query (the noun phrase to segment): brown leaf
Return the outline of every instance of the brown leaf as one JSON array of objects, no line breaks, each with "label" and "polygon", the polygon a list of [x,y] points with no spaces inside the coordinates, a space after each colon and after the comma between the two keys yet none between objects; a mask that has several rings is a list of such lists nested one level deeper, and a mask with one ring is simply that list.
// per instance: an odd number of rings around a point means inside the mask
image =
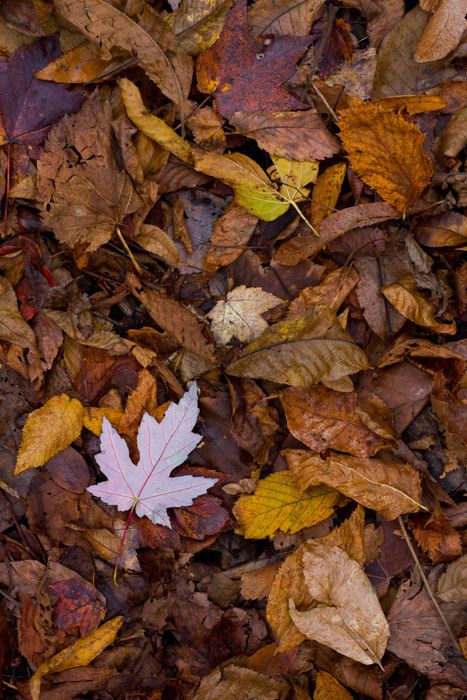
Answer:
[{"label": "brown leaf", "polygon": [[49,589],[59,598],[54,607],[54,623],[56,627],[72,633],[75,627],[79,628],[80,636],[84,637],[92,632],[104,617],[105,609],[97,595],[97,591],[89,582],[76,578],[51,584]]},{"label": "brown leaf", "polygon": [[382,287],[381,292],[386,298],[404,317],[417,324],[426,327],[431,328],[438,333],[445,333],[451,335],[455,334],[457,330],[456,324],[452,319],[450,323],[443,323],[438,321],[435,317],[435,310],[432,304],[418,291],[415,277],[411,274],[399,279],[397,282]]},{"label": "brown leaf", "polygon": [[240,447],[250,453],[254,460],[261,465],[267,462],[270,448],[272,447],[279,426],[277,410],[267,402],[267,396],[253,380],[245,379],[235,384],[229,382],[229,386],[232,406],[232,431]]},{"label": "brown leaf", "polygon": [[275,112],[271,111],[251,112],[235,112],[229,120],[242,135],[255,140],[261,148],[274,155],[300,161],[322,160],[331,156],[337,152],[339,148],[338,141],[326,128],[318,114],[313,108],[306,111],[292,112]]},{"label": "brown leaf", "polygon": [[320,671],[316,678],[316,683],[313,700],[351,700],[353,696],[347,691],[343,687],[334,677],[324,671]]},{"label": "brown leaf", "polygon": [[467,108],[464,108],[453,115],[443,131],[439,137],[439,148],[444,155],[450,157],[455,157],[464,149],[467,143]]},{"label": "brown leaf", "polygon": [[430,17],[421,37],[418,41],[415,53],[415,61],[423,63],[430,62],[441,59],[457,47],[462,38],[463,33],[467,28],[465,3],[461,0],[440,0],[436,7],[434,14]]},{"label": "brown leaf", "polygon": [[1,312],[0,323],[0,339],[32,351],[37,352],[35,336],[31,328],[24,319],[18,308],[18,302],[13,288],[8,280],[4,277],[0,277],[0,308]]},{"label": "brown leaf", "polygon": [[275,0],[271,2],[267,0],[255,0],[248,10],[248,22],[255,35],[264,35],[273,34],[277,36],[303,36],[307,35],[325,0],[307,0],[300,2],[293,0]]},{"label": "brown leaf", "polygon": [[187,308],[180,303],[149,288],[145,289],[134,274],[130,273],[127,276],[127,283],[132,293],[145,307],[147,311],[160,327],[172,334],[176,338],[180,345],[210,362],[215,363],[214,347],[203,334],[203,327],[194,314]]},{"label": "brown leaf", "polygon": [[235,203],[231,203],[215,223],[208,251],[205,260],[205,268],[208,273],[215,272],[218,268],[229,264],[238,258],[246,248],[249,241],[256,227],[258,218],[249,213],[241,206]]},{"label": "brown leaf", "polygon": [[345,5],[356,8],[366,17],[367,21],[368,33],[370,41],[370,46],[378,48],[390,29],[396,25],[403,16],[404,12],[404,5],[403,0],[345,0]]},{"label": "brown leaf", "polygon": [[227,666],[223,666],[221,670],[216,670],[202,680],[196,692],[191,696],[191,700],[223,700],[227,697],[234,697],[240,700],[253,700],[258,697],[264,700],[279,700],[286,689],[286,683],[282,679],[272,678],[247,668],[243,668],[232,664]]},{"label": "brown leaf", "polygon": [[383,540],[380,551],[376,559],[364,568],[369,578],[376,590],[380,598],[386,594],[393,578],[399,575],[409,568],[413,563],[413,559],[406,542],[400,535],[399,527],[397,521],[391,522],[383,520],[381,524],[381,528],[383,533]]},{"label": "brown leaf", "polygon": [[244,573],[241,578],[241,593],[244,598],[248,600],[257,600],[268,597],[269,594],[279,569],[281,566],[281,562],[275,562],[266,566]]},{"label": "brown leaf", "polygon": [[410,465],[393,461],[387,462],[374,458],[355,457],[332,452],[325,460],[312,451],[288,449],[284,451],[291,473],[298,484],[305,489],[317,484],[327,484],[366,507],[374,509],[386,519],[391,520],[404,513],[417,512],[421,507],[421,491],[419,474]]},{"label": "brown leaf", "polygon": [[317,285],[303,289],[297,298],[290,304],[289,311],[289,316],[301,313],[307,309],[316,305],[321,305],[328,306],[337,313],[340,307],[346,298],[358,282],[359,278],[358,274],[355,269],[352,267],[334,270],[327,274],[323,281]]},{"label": "brown leaf", "polygon": [[449,519],[442,511],[438,504],[431,515],[416,517],[410,524],[413,535],[421,550],[430,557],[431,561],[435,564],[442,562],[451,561],[462,555],[462,546],[461,535],[453,528]]},{"label": "brown leaf", "polygon": [[289,430],[298,439],[315,451],[324,453],[330,448],[363,457],[370,457],[386,447],[395,446],[395,437],[386,416],[377,414],[370,415],[358,404],[358,396],[356,392],[342,393],[318,386],[310,389],[290,388],[281,392],[280,396],[286,415]]},{"label": "brown leaf", "polygon": [[346,171],[346,167],[345,163],[338,163],[327,168],[324,172],[319,175],[316,183],[313,189],[311,205],[310,211],[312,224],[319,233],[323,219],[333,213],[340,194]]},{"label": "brown leaf", "polygon": [[415,230],[415,235],[419,243],[424,246],[430,247],[467,246],[467,217],[458,212],[448,211],[431,217],[421,219]]},{"label": "brown leaf", "polygon": [[437,596],[446,602],[460,602],[464,601],[467,595],[467,554],[450,564],[440,578],[438,583],[437,592]]}]

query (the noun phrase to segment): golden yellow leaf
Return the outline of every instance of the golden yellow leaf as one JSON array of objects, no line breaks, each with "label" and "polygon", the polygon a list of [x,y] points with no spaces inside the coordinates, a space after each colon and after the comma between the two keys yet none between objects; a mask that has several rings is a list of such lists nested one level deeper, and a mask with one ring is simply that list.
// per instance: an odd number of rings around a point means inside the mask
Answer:
[{"label": "golden yellow leaf", "polygon": [[415,203],[430,180],[432,172],[430,161],[423,149],[424,135],[415,125],[406,121],[401,115],[383,111],[381,107],[375,104],[367,104],[354,98],[352,106],[348,109],[341,111],[339,123],[343,144],[348,153],[351,166],[366,183],[375,189],[378,194],[402,214]]},{"label": "golden yellow leaf", "polygon": [[311,222],[318,233],[323,220],[334,211],[339,196],[346,171],[346,163],[338,163],[327,168],[323,173],[319,175],[316,183],[313,189],[311,207]]},{"label": "golden yellow leaf", "polygon": [[313,700],[353,700],[353,697],[333,676],[326,672],[320,671],[317,676]]},{"label": "golden yellow leaf", "polygon": [[456,333],[456,323],[454,322],[443,324],[436,320],[434,313],[434,309],[431,303],[423,297],[417,289],[415,278],[409,275],[392,284],[387,285],[381,288],[381,292],[392,305],[406,318],[418,325],[431,328],[436,332],[452,335]]},{"label": "golden yellow leaf", "polygon": [[340,327],[334,312],[326,307],[318,307],[280,322],[268,328],[261,336],[246,347],[239,359],[230,364],[227,370],[232,375],[266,379],[285,384],[304,387],[320,382],[331,388],[341,391],[353,391],[353,385],[348,375],[368,367],[367,359],[364,353]]},{"label": "golden yellow leaf", "polygon": [[223,27],[227,13],[233,0],[182,0],[178,8],[167,17],[167,22],[172,28],[177,38],[179,47],[190,55],[195,55],[208,49],[217,39]]},{"label": "golden yellow leaf", "polygon": [[135,239],[136,243],[149,252],[166,262],[172,266],[176,266],[179,261],[179,253],[175,244],[165,231],[157,226],[150,224],[143,224]]},{"label": "golden yellow leaf", "polygon": [[99,627],[86,637],[80,639],[68,647],[59,652],[47,660],[37,668],[29,683],[29,689],[33,700],[39,700],[40,696],[40,689],[42,677],[48,673],[55,673],[79,666],[86,666],[92,662],[106,647],[113,643],[123,623],[123,618],[119,616],[110,620]]},{"label": "golden yellow leaf", "polygon": [[41,408],[34,410],[29,414],[23,429],[21,445],[18,454],[14,473],[18,474],[26,469],[43,465],[46,461],[66,448],[79,436],[83,425],[83,406],[78,400],[72,399],[64,394],[51,397]]},{"label": "golden yellow leaf", "polygon": [[42,80],[47,80],[59,83],[82,83],[99,79],[102,75],[112,73],[128,63],[128,57],[120,55],[106,59],[102,59],[97,48],[87,42],[83,42],[65,52],[58,58],[51,62],[41,70],[36,73],[36,77]]},{"label": "golden yellow leaf", "polygon": [[242,342],[248,342],[259,336],[268,326],[267,322],[262,318],[262,314],[284,301],[258,287],[248,287],[240,285],[227,294],[225,300],[218,301],[214,307],[207,315],[211,322],[211,330],[219,344],[224,345],[228,343],[233,336]]},{"label": "golden yellow leaf", "polygon": [[193,160],[189,143],[175,132],[168,124],[158,117],[149,113],[144,104],[139,90],[133,82],[123,77],[119,83],[123,101],[129,118],[145,135],[153,140],[165,149],[182,160],[191,164]]},{"label": "golden yellow leaf", "polygon": [[405,110],[411,115],[419,113],[439,110],[448,105],[446,101],[437,95],[412,94],[408,95],[396,95],[383,97],[373,102],[380,106],[384,111]]},{"label": "golden yellow leaf", "polygon": [[283,452],[287,460],[290,471],[297,484],[305,490],[318,484],[324,484],[337,490],[361,504],[375,510],[388,520],[393,520],[402,514],[416,512],[420,509],[427,510],[421,503],[421,488],[419,473],[408,464],[393,461],[387,462],[374,458],[358,457],[332,452],[323,460],[318,453],[308,450],[288,449]]},{"label": "golden yellow leaf", "polygon": [[315,608],[301,612],[297,610],[293,600],[290,601],[290,612],[293,622],[307,638],[328,646],[340,653],[366,665],[379,663],[385,651],[389,635],[389,627],[373,587],[358,563],[353,560],[338,547],[310,541],[303,555],[303,569],[305,582],[312,598],[320,604]]},{"label": "golden yellow leaf", "polygon": [[118,428],[120,419],[124,413],[120,410],[109,407],[91,407],[89,408],[84,408],[83,415],[83,426],[98,436],[100,436],[102,429],[102,421],[105,416],[115,428]]},{"label": "golden yellow leaf", "polygon": [[334,507],[339,499],[339,494],[333,489],[326,487],[313,488],[307,491],[301,491],[295,483],[289,471],[282,471],[270,475],[259,482],[253,495],[240,496],[235,505],[233,511],[241,528],[243,536],[247,538],[261,538],[273,535],[277,530],[293,533],[327,518],[333,513]]}]

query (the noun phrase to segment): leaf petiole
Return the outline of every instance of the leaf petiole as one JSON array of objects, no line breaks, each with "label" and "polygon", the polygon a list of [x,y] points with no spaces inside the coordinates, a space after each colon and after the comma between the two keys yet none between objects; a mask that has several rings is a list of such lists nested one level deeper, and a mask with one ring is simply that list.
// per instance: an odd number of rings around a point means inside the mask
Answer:
[{"label": "leaf petiole", "polygon": [[127,518],[125,524],[120,545],[116,557],[113,577],[114,585],[118,588],[117,577],[119,560],[123,552],[126,535],[134,513],[136,507],[139,501],[139,498],[135,498],[132,505]]}]

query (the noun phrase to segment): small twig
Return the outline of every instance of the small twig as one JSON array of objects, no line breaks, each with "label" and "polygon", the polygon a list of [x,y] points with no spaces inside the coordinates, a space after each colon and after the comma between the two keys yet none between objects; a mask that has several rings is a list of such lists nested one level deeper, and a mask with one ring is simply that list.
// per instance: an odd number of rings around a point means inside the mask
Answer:
[{"label": "small twig", "polygon": [[142,274],[142,269],[131,251],[122,233],[121,232],[119,227],[116,227],[116,231],[117,235],[130,259],[134,267],[138,274]]},{"label": "small twig", "polygon": [[398,522],[404,538],[406,542],[420,576],[427,592],[450,638],[459,654],[462,656],[462,653],[456,637],[453,633],[446,618],[439,605],[431,589],[423,569],[421,565],[416,552],[401,516],[398,516]]},{"label": "small twig", "polygon": [[339,119],[336,113],[315,83],[314,80],[311,85],[312,89],[315,91],[318,96],[322,101],[328,110],[335,122],[338,123]]}]

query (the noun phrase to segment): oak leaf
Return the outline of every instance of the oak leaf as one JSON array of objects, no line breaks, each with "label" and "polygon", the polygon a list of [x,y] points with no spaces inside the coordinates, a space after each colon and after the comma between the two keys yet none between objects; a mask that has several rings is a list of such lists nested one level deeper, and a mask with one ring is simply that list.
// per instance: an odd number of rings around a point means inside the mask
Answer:
[{"label": "oak leaf", "polygon": [[385,651],[389,635],[389,627],[373,588],[360,566],[338,547],[317,543],[308,543],[307,550],[303,555],[304,579],[312,598],[319,603],[318,607],[302,612],[297,611],[292,599],[290,606],[290,611],[293,622],[306,637],[331,647],[340,653],[367,665],[379,663]]},{"label": "oak leaf", "polygon": [[360,406],[356,392],[343,393],[333,391],[324,387],[319,386],[311,388],[289,388],[281,392],[280,397],[286,416],[288,428],[294,436],[315,451],[324,453],[329,448],[340,451],[347,452],[356,456],[370,457],[382,449],[396,445],[394,433],[384,416],[372,416]]},{"label": "oak leaf", "polygon": [[270,475],[259,482],[253,495],[240,496],[235,505],[233,511],[241,528],[243,536],[247,538],[261,538],[273,535],[277,530],[293,533],[310,526],[325,519],[331,515],[339,499],[337,492],[333,489],[322,487],[301,491],[295,484],[290,472],[282,471]]},{"label": "oak leaf", "polygon": [[304,104],[280,87],[294,73],[294,64],[310,44],[310,37],[287,37],[276,36],[268,46],[264,46],[263,41],[249,34],[247,23],[246,0],[236,0],[227,16],[223,30],[215,44],[199,56],[197,63],[197,71],[198,85],[201,92],[210,93],[215,92],[215,105],[218,112],[229,119],[235,111],[282,111],[306,109]]},{"label": "oak leaf", "polygon": [[266,379],[292,386],[305,387],[320,382],[331,388],[335,388],[340,391],[350,391],[354,388],[348,375],[368,366],[366,356],[360,348],[354,344],[348,335],[340,329],[336,316],[330,309],[318,307],[280,322],[268,328],[261,336],[246,347],[239,358],[230,364],[226,371],[232,375]]},{"label": "oak leaf", "polygon": [[258,287],[248,287],[242,285],[227,293],[225,300],[218,301],[214,307],[207,315],[211,322],[211,331],[220,345],[226,344],[235,336],[240,342],[248,342],[259,336],[268,326],[267,322],[262,318],[262,314],[280,304],[282,300]]},{"label": "oak leaf", "polygon": [[440,578],[438,583],[437,596],[446,602],[463,602],[467,597],[467,554],[450,564]]},{"label": "oak leaf", "polygon": [[324,484],[336,489],[364,506],[375,510],[388,520],[392,520],[402,514],[416,512],[420,509],[426,510],[421,503],[421,490],[419,474],[408,464],[396,462],[385,462],[376,458],[357,457],[331,452],[327,458],[323,459],[315,452],[303,450],[287,449],[284,453],[293,477],[301,488],[307,489],[318,484]]},{"label": "oak leaf", "polygon": [[340,134],[351,164],[357,174],[385,200],[404,215],[408,207],[413,206],[430,180],[432,172],[430,161],[423,151],[424,136],[418,128],[404,119],[401,115],[383,111],[378,105],[355,100],[350,108],[340,112]]},{"label": "oak leaf", "polygon": [[29,414],[23,429],[21,445],[18,454],[15,470],[15,474],[19,474],[26,469],[43,465],[46,461],[66,448],[78,437],[81,432],[83,424],[83,406],[78,400],[72,399],[64,394],[52,397],[42,406]]},{"label": "oak leaf", "polygon": [[88,491],[108,504],[117,506],[120,511],[134,510],[139,517],[147,516],[153,523],[171,528],[170,519],[166,509],[191,504],[196,497],[206,493],[207,489],[216,483],[217,479],[190,476],[169,476],[174,468],[181,464],[201,440],[201,436],[192,432],[199,412],[197,401],[197,387],[195,382],[177,404],[171,403],[160,424],[148,413],[144,413],[138,432],[137,441],[140,458],[138,464],[134,465],[130,458],[127,444],[104,418],[101,439],[101,452],[96,456],[96,460],[107,481],[88,487]]}]

